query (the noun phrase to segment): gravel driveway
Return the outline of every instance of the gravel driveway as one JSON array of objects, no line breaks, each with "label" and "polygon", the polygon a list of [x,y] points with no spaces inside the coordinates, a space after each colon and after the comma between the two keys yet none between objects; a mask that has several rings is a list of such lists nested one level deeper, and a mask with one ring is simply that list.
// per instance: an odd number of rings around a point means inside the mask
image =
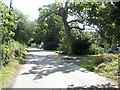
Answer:
[{"label": "gravel driveway", "polygon": [[77,64],[78,64],[84,60],[74,60],[66,59],[64,58],[68,56],[66,56],[54,55],[53,52],[49,51],[42,50],[34,48],[28,48],[29,53],[28,54],[28,59],[27,63],[22,66],[22,68],[18,74],[18,75],[16,78],[16,80],[13,86],[13,88],[72,88],[72,87],[76,88],[80,87],[85,88],[103,88],[114,87],[114,84],[116,88],[118,83],[112,80],[99,75],[94,73],[94,72],[87,71],[87,70],[83,68],[78,66]]}]

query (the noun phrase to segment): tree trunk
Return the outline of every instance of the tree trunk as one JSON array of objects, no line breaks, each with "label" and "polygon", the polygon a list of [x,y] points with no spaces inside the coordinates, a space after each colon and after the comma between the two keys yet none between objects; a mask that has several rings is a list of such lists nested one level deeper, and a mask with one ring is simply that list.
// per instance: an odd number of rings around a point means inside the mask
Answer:
[{"label": "tree trunk", "polygon": [[61,11],[61,15],[63,22],[65,30],[66,37],[68,41],[71,48],[71,53],[73,49],[73,40],[70,30],[70,26],[68,25],[67,18],[68,11],[66,10],[64,9],[66,8],[62,8]]}]

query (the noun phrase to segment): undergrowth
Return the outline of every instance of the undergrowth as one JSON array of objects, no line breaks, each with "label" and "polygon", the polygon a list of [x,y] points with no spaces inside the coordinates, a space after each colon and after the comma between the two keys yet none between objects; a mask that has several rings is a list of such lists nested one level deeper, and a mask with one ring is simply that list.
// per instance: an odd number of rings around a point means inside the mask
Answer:
[{"label": "undergrowth", "polygon": [[9,79],[9,76],[13,74],[14,73],[16,69],[15,69],[19,62],[20,63],[23,59],[26,54],[27,54],[26,47],[25,45],[19,43],[19,42],[12,40],[11,40],[7,43],[5,43],[0,46],[0,47],[2,51],[1,56],[2,54],[2,59],[0,67],[0,84],[1,88],[0,86],[1,89],[6,83],[7,79]]},{"label": "undergrowth", "polygon": [[96,72],[101,75],[105,76],[109,78],[117,80],[119,78],[118,75],[119,77],[118,72],[119,74],[118,67],[118,63],[120,59],[120,55],[106,54],[101,54],[103,55],[93,56],[87,56],[81,57],[78,59],[84,60],[88,60],[88,62],[84,62],[80,63],[80,66],[83,67],[87,68],[88,70]]}]

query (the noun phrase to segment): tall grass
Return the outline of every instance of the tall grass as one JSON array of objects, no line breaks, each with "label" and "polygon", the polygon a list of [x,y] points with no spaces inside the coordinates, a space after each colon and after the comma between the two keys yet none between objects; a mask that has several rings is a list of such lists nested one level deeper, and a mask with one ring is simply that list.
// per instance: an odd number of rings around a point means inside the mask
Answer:
[{"label": "tall grass", "polygon": [[0,89],[1,88],[5,85],[7,80],[9,76],[13,74],[15,72],[15,68],[17,64],[18,66],[18,63],[22,61],[24,57],[27,53],[27,49],[26,51],[27,47],[24,45],[19,43],[19,42],[12,40],[10,40],[10,41],[1,45],[0,46],[2,53],[1,54],[2,58],[0,68],[0,87],[1,85]]},{"label": "tall grass", "polygon": [[26,50],[26,46],[22,44],[19,43],[19,42],[12,40],[10,40],[7,44],[3,44],[1,45],[2,55],[2,65],[4,66],[11,62],[11,61],[16,60],[17,57],[24,57],[27,52]]},{"label": "tall grass", "polygon": [[88,62],[84,62],[80,63],[80,66],[83,67],[87,68],[88,70],[97,72],[99,74],[107,77],[110,78],[117,80],[119,77],[118,73],[119,75],[119,70],[118,65],[119,67],[118,63],[119,64],[118,62],[120,61],[120,55],[106,54],[101,54],[103,55],[95,56],[90,56],[92,55],[88,56],[80,57],[81,60],[90,60]]}]

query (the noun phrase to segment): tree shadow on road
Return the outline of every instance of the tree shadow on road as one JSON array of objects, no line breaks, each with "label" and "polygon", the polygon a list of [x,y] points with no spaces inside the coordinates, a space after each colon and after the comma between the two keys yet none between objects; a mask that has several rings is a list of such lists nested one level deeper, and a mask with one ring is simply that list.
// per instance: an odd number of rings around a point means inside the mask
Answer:
[{"label": "tree shadow on road", "polygon": [[[61,57],[57,55],[53,55],[41,56],[43,55],[39,56],[41,55],[28,54],[29,58],[29,61],[28,59],[27,64],[32,64],[35,66],[31,66],[33,67],[28,71],[24,73],[22,73],[22,75],[33,74],[35,74],[35,76],[34,80],[39,79],[45,76],[49,75],[53,73],[59,72],[66,73],[75,72],[73,71],[78,70],[81,68],[75,65],[81,62],[76,61],[78,62],[76,64],[75,60],[74,62],[71,60],[65,60]],[[81,70],[83,72],[87,72],[85,73],[89,72],[86,70]]]},{"label": "tree shadow on road", "polygon": [[[32,65],[30,69],[29,70],[22,73],[21,75],[23,75],[34,74],[35,78],[34,76],[33,80],[37,80],[42,78],[51,74],[58,73],[56,72],[69,73],[77,71],[75,70],[80,70],[82,72],[87,73],[85,74],[89,73],[89,71],[85,69],[81,69],[81,68],[75,64],[78,64],[83,61],[79,60],[80,61],[72,60],[66,60],[62,57],[58,55],[40,55],[28,54],[28,59],[29,59],[26,64],[27,65]],[[112,88],[115,86],[113,85],[112,85],[108,83],[109,84],[104,84],[95,86],[93,85],[89,87],[80,87],[82,86],[78,87],[69,86],[70,88],[69,88],[67,89],[71,90],[70,87],[71,88],[73,88],[72,90],[80,90],[77,88]]]},{"label": "tree shadow on road", "polygon": [[92,85],[88,87],[86,86],[80,86],[78,87],[70,86],[65,90],[85,90],[83,89],[88,90],[107,90],[105,89],[110,90],[118,90],[118,86],[117,88],[116,85],[113,85],[109,83],[105,84],[102,84]]}]

